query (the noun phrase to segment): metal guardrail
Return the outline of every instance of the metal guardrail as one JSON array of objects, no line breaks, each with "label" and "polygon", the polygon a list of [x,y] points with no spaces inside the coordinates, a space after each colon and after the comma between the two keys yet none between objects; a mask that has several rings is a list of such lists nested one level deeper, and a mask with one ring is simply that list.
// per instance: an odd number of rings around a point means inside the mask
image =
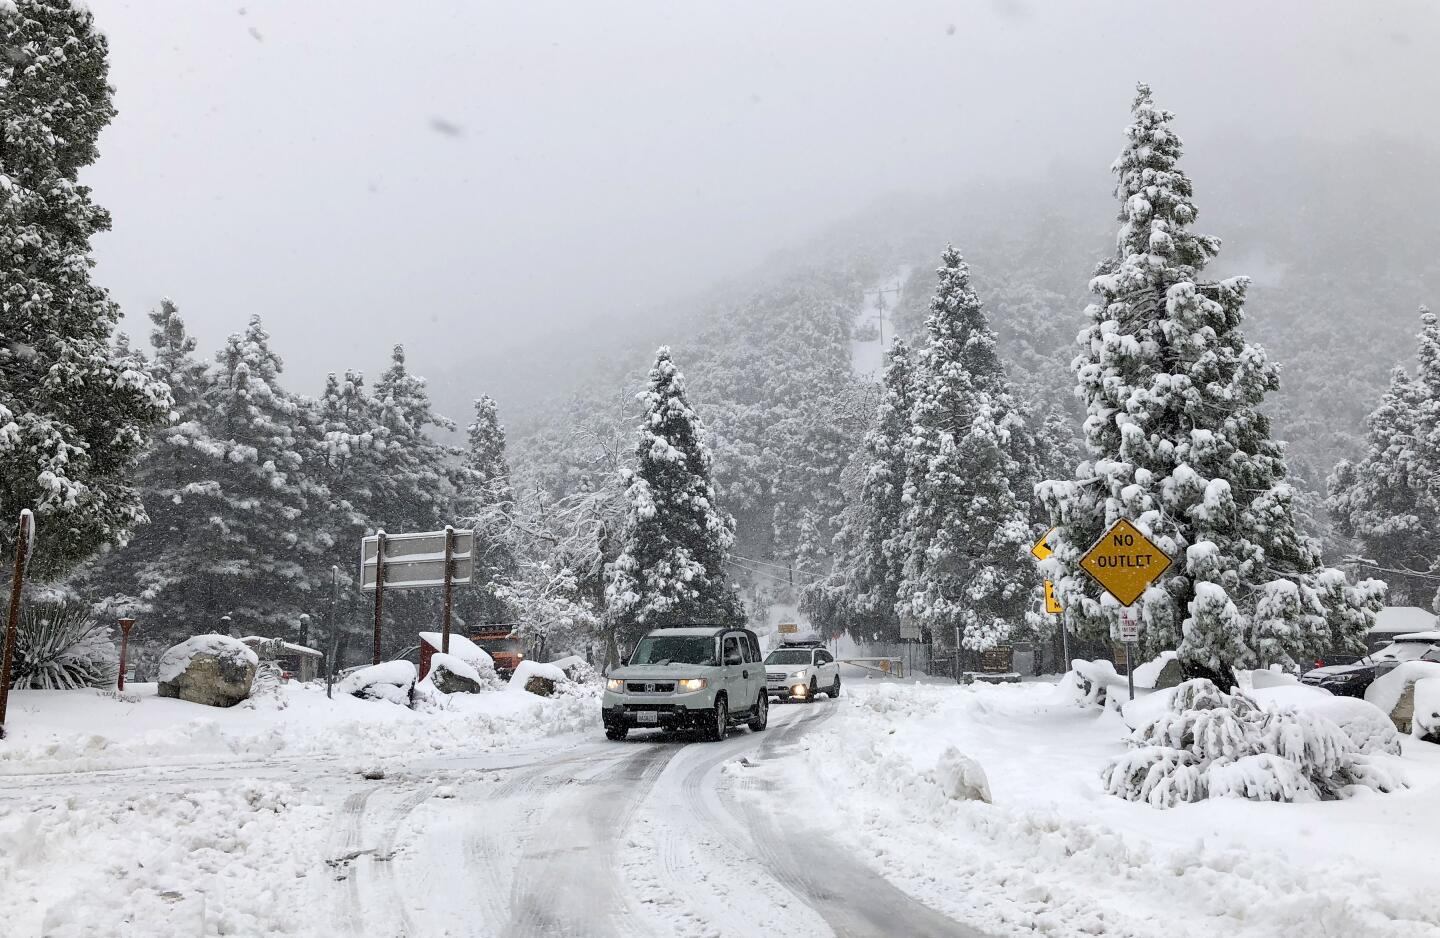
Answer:
[{"label": "metal guardrail", "polygon": [[837,659],[838,664],[847,664],[888,676],[900,678],[905,678],[905,659],[898,657],[875,657],[871,658],[849,658]]}]

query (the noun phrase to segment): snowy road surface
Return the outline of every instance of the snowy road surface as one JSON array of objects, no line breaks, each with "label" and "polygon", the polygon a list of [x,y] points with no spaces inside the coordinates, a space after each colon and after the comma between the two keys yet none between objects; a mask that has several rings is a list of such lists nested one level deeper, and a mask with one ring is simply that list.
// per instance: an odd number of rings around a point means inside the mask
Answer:
[{"label": "snowy road surface", "polygon": [[[441,711],[423,712],[293,687],[287,708],[216,711],[142,694],[124,701],[85,692],[20,693],[11,701],[18,735],[0,750],[0,894],[6,899],[5,938],[217,936],[449,936],[673,936],[843,935],[1229,938],[1437,938],[1440,915],[1433,902],[1434,845],[1440,837],[1440,746],[1407,740],[1403,757],[1383,757],[1411,783],[1402,793],[1287,806],[1222,799],[1164,811],[1104,795],[1099,768],[1126,747],[1120,714],[1075,705],[1073,693],[1046,683],[975,687],[856,679],[839,700],[773,707],[768,731],[735,730],[720,744],[639,732],[623,743],[603,739],[594,693],[543,699],[518,691],[459,696]],[[943,768],[952,749],[983,765],[993,804],[953,795]]]},{"label": "snowy road surface", "polygon": [[[626,742],[605,741],[598,730],[499,750],[388,760],[383,778],[366,779],[354,760],[277,757],[265,760],[0,778],[0,796],[13,806],[25,800],[159,809],[158,825],[185,825],[202,843],[162,862],[200,866],[191,890],[173,880],[154,906],[126,912],[133,919],[116,934],[335,934],[347,936],[628,936],[788,934],[974,936],[984,933],[945,916],[887,883],[807,818],[805,795],[778,791],[775,781],[799,755],[794,743],[832,718],[837,703],[773,707],[767,732],[735,729],[724,743],[696,742],[687,736],[634,733]],[[259,798],[276,798],[289,822],[269,831],[209,831],[188,812],[166,819],[163,807],[196,798],[196,810],[221,813]],[[93,895],[78,904],[37,902],[23,934],[54,936],[90,934],[106,897]],[[145,870],[125,871],[127,811],[112,815],[118,837],[85,845],[112,851],[110,889],[146,884]],[[299,922],[268,911],[249,892],[288,893],[282,907],[310,910]],[[213,857],[215,836],[233,836]],[[146,826],[134,846],[158,833]],[[237,909],[218,912],[233,896]]]}]

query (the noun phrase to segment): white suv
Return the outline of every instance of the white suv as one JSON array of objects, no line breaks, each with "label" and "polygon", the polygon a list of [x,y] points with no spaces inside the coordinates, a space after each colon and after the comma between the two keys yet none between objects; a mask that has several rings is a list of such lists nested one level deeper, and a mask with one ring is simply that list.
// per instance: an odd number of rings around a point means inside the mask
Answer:
[{"label": "white suv", "polygon": [[841,684],[838,663],[819,641],[811,642],[786,643],[769,653],[765,660],[767,694],[782,700],[815,700],[822,691],[832,699],[839,696]]}]

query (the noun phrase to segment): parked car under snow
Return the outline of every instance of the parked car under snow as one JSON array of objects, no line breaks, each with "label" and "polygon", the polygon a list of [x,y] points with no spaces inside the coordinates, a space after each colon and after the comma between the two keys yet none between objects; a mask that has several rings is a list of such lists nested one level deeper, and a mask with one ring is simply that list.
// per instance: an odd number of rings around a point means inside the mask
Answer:
[{"label": "parked car under snow", "polygon": [[1440,663],[1440,631],[1425,631],[1398,635],[1389,645],[1351,664],[1320,667],[1307,672],[1301,679],[1304,684],[1319,687],[1337,695],[1363,697],[1367,688],[1378,678],[1404,662],[1421,660]]}]

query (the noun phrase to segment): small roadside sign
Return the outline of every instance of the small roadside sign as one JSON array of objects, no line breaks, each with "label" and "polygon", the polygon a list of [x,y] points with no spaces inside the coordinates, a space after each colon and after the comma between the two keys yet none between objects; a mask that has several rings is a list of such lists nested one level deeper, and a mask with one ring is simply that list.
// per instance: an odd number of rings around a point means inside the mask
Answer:
[{"label": "small roadside sign", "polygon": [[1120,627],[1120,637],[1121,641],[1128,644],[1137,642],[1139,638],[1139,616],[1138,611],[1132,607],[1126,607],[1121,610],[1119,623]]},{"label": "small roadside sign", "polygon": [[777,630],[781,634],[795,634],[799,631],[797,623],[780,623]]},{"label": "small roadside sign", "polygon": [[1081,559],[1081,565],[1095,580],[1124,606],[1131,606],[1151,583],[1164,573],[1171,564],[1172,560],[1128,520],[1122,518],[1101,536]]},{"label": "small roadside sign", "polygon": [[1044,583],[1045,609],[1046,613],[1051,614],[1061,614],[1063,610],[1054,592],[1054,586],[1053,581],[1046,579]]},{"label": "small roadside sign", "polygon": [[1056,528],[1052,526],[1045,533],[1031,548],[1030,552],[1037,561],[1042,561],[1048,559],[1053,553],[1053,549],[1049,547],[1048,542],[1050,538],[1054,533]]}]

